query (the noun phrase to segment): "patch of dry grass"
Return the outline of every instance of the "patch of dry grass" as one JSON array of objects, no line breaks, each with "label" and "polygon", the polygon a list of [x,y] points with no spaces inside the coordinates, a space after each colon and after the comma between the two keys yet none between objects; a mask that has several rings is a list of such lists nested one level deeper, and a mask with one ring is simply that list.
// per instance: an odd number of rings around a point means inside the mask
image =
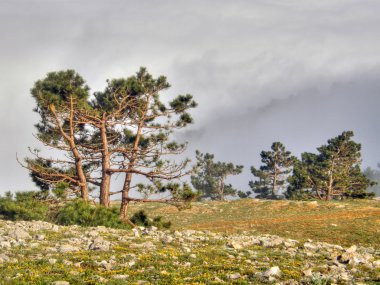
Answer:
[{"label": "patch of dry grass", "polygon": [[323,201],[313,202],[291,201],[273,201],[250,199],[225,202],[212,201],[194,203],[193,208],[179,212],[175,207],[162,204],[135,204],[131,206],[132,213],[143,208],[149,214],[153,216],[161,215],[166,219],[172,221],[174,229],[188,229],[207,230],[232,233],[232,232],[253,231],[259,234],[273,234],[301,240],[310,239],[345,245],[358,244],[379,248],[380,242],[380,230],[379,226],[380,216],[380,202],[371,200],[336,201],[328,202]]}]

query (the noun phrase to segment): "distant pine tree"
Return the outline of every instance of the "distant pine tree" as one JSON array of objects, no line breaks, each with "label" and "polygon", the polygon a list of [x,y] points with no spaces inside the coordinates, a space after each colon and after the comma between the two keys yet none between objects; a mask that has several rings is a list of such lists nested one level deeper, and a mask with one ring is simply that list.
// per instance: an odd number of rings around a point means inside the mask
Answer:
[{"label": "distant pine tree", "polygon": [[380,164],[377,165],[378,169],[372,169],[371,167],[367,167],[364,171],[364,175],[371,180],[372,180],[377,183],[373,185],[368,189],[369,192],[373,192],[378,196],[380,196]]},{"label": "distant pine tree", "polygon": [[361,159],[361,145],[352,140],[353,135],[353,131],[347,131],[334,138],[328,140],[327,144],[317,148],[319,154],[307,153],[303,153],[301,162],[295,165],[293,175],[290,179],[290,185],[288,189],[287,196],[291,198],[301,197],[307,195],[316,197],[325,200],[330,200],[334,198],[342,198],[346,197],[357,198],[363,198],[373,194],[367,193],[367,188],[375,183],[367,178],[360,169]]},{"label": "distant pine tree", "polygon": [[235,165],[231,163],[221,162],[214,162],[214,155],[208,153],[204,154],[196,150],[197,170],[196,174],[191,176],[191,182],[194,188],[200,193],[202,198],[210,198],[214,200],[224,200],[226,195],[235,196],[237,191],[237,190],[233,188],[231,184],[225,184],[226,178],[231,175],[236,175],[241,173],[243,169],[242,165]]},{"label": "distant pine tree", "polygon": [[249,186],[250,186],[254,193],[258,194],[256,198],[277,199],[279,196],[279,190],[284,187],[287,180],[288,175],[291,173],[292,167],[296,159],[290,152],[286,150],[283,144],[279,142],[274,142],[271,147],[271,151],[262,151],[260,155],[263,165],[258,169],[253,166],[251,168],[251,172],[258,180],[249,182]]}]

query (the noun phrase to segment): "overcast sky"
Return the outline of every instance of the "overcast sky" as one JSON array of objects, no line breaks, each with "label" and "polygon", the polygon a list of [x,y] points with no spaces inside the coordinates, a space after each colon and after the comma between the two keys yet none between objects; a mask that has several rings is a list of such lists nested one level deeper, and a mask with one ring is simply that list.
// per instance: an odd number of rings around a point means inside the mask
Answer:
[{"label": "overcast sky", "polygon": [[273,141],[280,141],[297,156],[303,151],[311,151],[345,130],[354,130],[356,141],[362,143],[363,166],[375,167],[380,160],[380,116],[380,0],[302,0],[188,1],[76,0],[0,0],[0,134],[0,192],[33,189],[28,173],[18,165],[15,159],[16,152],[21,157],[27,156],[27,147],[38,145],[32,134],[38,118],[33,112],[34,104],[29,91],[35,81],[44,77],[47,72],[73,68],[84,77],[93,91],[103,90],[106,79],[131,76],[143,65],[154,75],[166,75],[172,87],[165,95],[192,93],[200,106],[193,112],[195,124],[178,135],[179,139],[189,141],[188,155],[193,157],[195,149],[216,154],[216,159],[245,165],[245,172],[231,181],[240,189],[248,190],[248,181],[252,178],[249,172],[250,165],[259,165],[261,151],[268,149]]}]

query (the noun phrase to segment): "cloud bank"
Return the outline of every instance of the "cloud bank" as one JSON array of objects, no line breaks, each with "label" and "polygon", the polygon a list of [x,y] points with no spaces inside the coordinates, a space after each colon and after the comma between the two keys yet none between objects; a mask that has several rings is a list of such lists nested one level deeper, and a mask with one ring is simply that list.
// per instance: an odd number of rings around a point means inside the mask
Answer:
[{"label": "cloud bank", "polygon": [[215,153],[217,159],[246,165],[246,171],[240,177],[230,180],[239,188],[248,190],[249,165],[258,165],[260,151],[269,148],[273,141],[281,141],[297,155],[304,151],[310,151],[344,130],[353,130],[357,141],[363,144],[363,164],[373,166],[380,162],[378,112],[380,100],[380,16],[380,2],[368,0],[356,1],[325,0],[319,1],[298,0],[226,1],[146,1],[139,3],[135,1],[52,1],[42,0],[14,1],[2,0],[0,4],[0,34],[2,41],[0,56],[0,113],[2,138],[0,142],[0,191],[29,189],[34,187],[23,169],[15,162],[15,152],[24,157],[28,146],[38,145],[33,136],[33,125],[38,119],[32,111],[34,104],[29,92],[34,82],[50,71],[73,68],[83,76],[94,91],[103,89],[106,79],[131,75],[141,66],[145,66],[155,75],[166,74],[173,87],[164,95],[171,96],[178,93],[192,93],[200,105],[193,113],[196,122],[189,130],[179,133],[177,138],[190,141],[188,155],[192,156],[195,149]]}]

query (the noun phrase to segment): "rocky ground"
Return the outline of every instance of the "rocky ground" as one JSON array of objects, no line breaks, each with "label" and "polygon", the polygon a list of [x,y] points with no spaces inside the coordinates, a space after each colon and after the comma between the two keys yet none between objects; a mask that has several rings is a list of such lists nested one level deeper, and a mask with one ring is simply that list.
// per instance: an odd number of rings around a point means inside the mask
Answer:
[{"label": "rocky ground", "polygon": [[380,252],[372,248],[366,248],[354,245],[348,248],[310,240],[304,242],[268,235],[254,235],[247,232],[229,235],[205,231],[184,230],[180,231],[162,231],[155,228],[140,228],[127,231],[101,227],[91,228],[84,228],[76,226],[64,227],[42,222],[18,222],[0,221],[0,275],[2,284],[180,284],[357,284],[377,284],[380,280]]}]

